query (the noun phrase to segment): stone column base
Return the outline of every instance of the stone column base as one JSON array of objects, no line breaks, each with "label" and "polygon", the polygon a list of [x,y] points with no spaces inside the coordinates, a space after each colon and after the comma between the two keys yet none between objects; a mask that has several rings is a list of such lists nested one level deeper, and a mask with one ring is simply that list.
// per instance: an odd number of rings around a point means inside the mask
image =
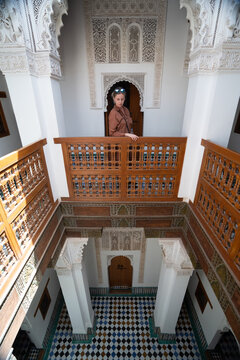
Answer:
[{"label": "stone column base", "polygon": [[159,343],[162,344],[175,344],[176,342],[176,333],[162,333],[160,327],[155,326],[154,316],[153,316],[149,318],[149,324],[151,337],[157,337]]},{"label": "stone column base", "polygon": [[72,335],[72,341],[74,344],[87,343],[91,343],[92,339],[96,334],[96,329],[97,317],[94,316],[93,325],[93,327],[87,329],[87,333],[86,334],[82,334],[74,333]]}]

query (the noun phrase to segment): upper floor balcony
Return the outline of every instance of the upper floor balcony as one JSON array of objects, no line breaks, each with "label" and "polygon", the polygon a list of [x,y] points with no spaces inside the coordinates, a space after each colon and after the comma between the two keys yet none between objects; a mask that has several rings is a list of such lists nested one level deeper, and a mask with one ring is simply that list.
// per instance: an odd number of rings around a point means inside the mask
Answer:
[{"label": "upper floor balcony", "polygon": [[[53,140],[62,146],[69,196],[54,200],[48,174],[43,148],[47,141],[42,140],[12,153],[0,159],[0,302],[3,303],[30,255],[34,253],[34,260],[39,267],[46,254],[49,259],[43,261],[46,267],[64,232],[64,216],[60,214],[52,220],[57,211],[59,202],[68,204],[73,203],[127,203],[146,204],[161,203],[169,207],[169,203],[181,203],[183,199],[178,196],[187,138],[140,138],[136,143],[126,138],[58,138]],[[192,221],[191,228],[197,235],[201,250],[199,254],[193,239],[189,237],[189,244],[195,253],[197,259],[203,268],[205,263],[201,255],[203,250],[212,262],[212,249],[216,248],[219,255],[227,266],[229,271],[238,283],[240,278],[240,155],[203,139],[202,144],[205,149],[194,201],[187,206],[197,220]],[[42,242],[38,247],[40,237],[46,229],[50,229]],[[211,247],[206,242],[206,235],[210,239]],[[180,227],[184,228],[184,222],[180,222]],[[174,218],[174,212],[169,215]],[[158,222],[156,217],[154,224]]]},{"label": "upper floor balcony", "polygon": [[85,201],[120,201],[124,202],[129,201],[176,201],[178,198],[178,193],[186,143],[186,138],[152,138],[147,137],[139,138],[137,142],[133,142],[129,138],[99,137],[93,138],[59,138],[55,139],[55,143],[62,145],[69,195],[72,200]]}]

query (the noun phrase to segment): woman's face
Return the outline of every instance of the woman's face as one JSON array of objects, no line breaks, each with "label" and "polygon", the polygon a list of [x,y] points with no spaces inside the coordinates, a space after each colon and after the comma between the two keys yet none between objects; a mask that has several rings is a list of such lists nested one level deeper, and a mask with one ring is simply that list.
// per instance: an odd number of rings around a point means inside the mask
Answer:
[{"label": "woman's face", "polygon": [[114,98],[114,102],[117,107],[120,108],[123,106],[125,99],[125,98],[124,94],[120,93],[122,94],[117,94]]}]

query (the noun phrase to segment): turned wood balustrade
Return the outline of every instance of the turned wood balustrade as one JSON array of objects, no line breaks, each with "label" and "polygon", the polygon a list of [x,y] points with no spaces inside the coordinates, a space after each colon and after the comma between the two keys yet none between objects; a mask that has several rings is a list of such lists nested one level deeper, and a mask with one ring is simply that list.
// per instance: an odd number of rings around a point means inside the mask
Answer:
[{"label": "turned wood balustrade", "polygon": [[186,142],[186,138],[140,138],[135,142],[128,138],[101,137],[89,138],[58,138],[54,139],[55,143],[62,145],[66,173],[70,198],[74,200],[99,201],[169,201],[177,199],[179,185]]},{"label": "turned wood balustrade", "polygon": [[13,271],[20,267],[25,258],[31,249],[39,234],[46,224],[48,218],[55,206],[50,185],[43,151],[43,147],[46,143],[45,139],[20,149],[0,159],[0,295],[2,295],[10,285],[13,275]]},{"label": "turned wood balustrade", "polygon": [[234,152],[205,140],[202,140],[202,144],[205,148],[194,204],[196,212],[204,227],[221,253],[224,258],[235,273],[240,278],[239,274],[240,266],[240,154]]}]

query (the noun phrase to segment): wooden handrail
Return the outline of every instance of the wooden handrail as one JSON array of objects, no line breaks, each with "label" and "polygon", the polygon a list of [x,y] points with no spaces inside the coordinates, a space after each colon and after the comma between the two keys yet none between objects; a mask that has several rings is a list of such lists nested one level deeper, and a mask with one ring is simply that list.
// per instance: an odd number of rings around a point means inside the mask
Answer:
[{"label": "wooden handrail", "polygon": [[49,216],[55,207],[48,175],[43,149],[43,146],[47,143],[45,138],[5,156],[0,159],[0,301],[2,301],[12,282],[16,275],[16,271],[20,268],[26,259],[38,237],[46,224]]},{"label": "wooden handrail", "polygon": [[122,137],[84,137],[82,138],[57,138],[53,140],[57,144],[61,144],[63,153],[66,173],[70,197],[73,200],[102,201],[172,201],[179,199],[177,197],[185,149],[187,138],[174,138],[144,137],[140,138],[135,142],[128,138]]},{"label": "wooden handrail", "polygon": [[240,188],[240,154],[234,152],[228,149],[212,143],[203,139],[201,144],[205,147],[194,203],[194,209],[202,224],[223,257],[237,277],[240,279]]},{"label": "wooden handrail", "polygon": [[15,151],[0,158],[0,172],[1,172],[6,168],[16,163],[30,154],[46,145],[47,143],[46,139],[42,139],[38,141],[21,148]]}]

